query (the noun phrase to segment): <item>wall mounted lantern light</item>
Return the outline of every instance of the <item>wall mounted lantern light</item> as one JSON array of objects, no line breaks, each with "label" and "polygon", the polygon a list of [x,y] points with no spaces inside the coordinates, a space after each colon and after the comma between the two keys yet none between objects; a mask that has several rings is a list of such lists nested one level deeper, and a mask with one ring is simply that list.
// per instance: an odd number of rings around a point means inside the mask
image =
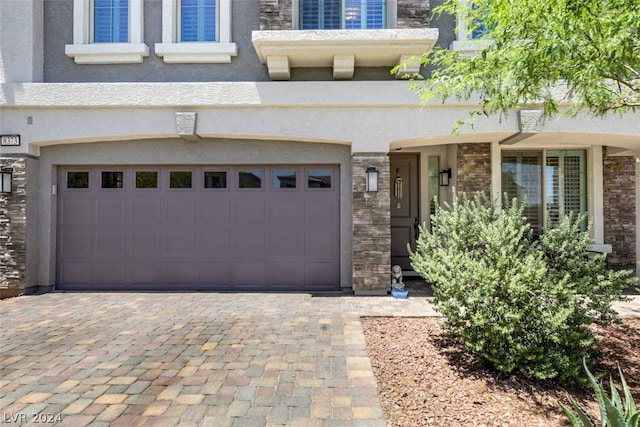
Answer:
[{"label": "wall mounted lantern light", "polygon": [[10,168],[4,168],[0,170],[0,193],[11,193],[12,189],[12,174],[13,170]]},{"label": "wall mounted lantern light", "polygon": [[452,175],[451,168],[444,170],[439,173],[439,185],[442,186],[448,186],[449,184],[450,179]]},{"label": "wall mounted lantern light", "polygon": [[369,192],[377,192],[378,190],[378,170],[374,167],[368,167],[366,170],[366,191]]}]

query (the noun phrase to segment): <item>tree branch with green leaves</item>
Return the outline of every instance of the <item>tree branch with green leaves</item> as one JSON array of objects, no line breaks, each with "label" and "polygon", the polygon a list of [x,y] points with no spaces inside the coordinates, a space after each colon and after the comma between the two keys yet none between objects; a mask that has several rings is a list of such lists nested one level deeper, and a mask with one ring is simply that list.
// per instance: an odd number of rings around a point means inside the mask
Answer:
[{"label": "tree branch with green leaves", "polygon": [[640,104],[640,2],[624,0],[556,0],[552,1],[530,0],[446,0],[444,4],[433,9],[434,17],[449,13],[465,20],[469,34],[482,27],[484,41],[476,55],[465,57],[460,51],[446,48],[437,48],[424,54],[421,59],[431,72],[426,78],[415,81],[415,88],[424,103],[452,99],[467,101],[479,97],[478,107],[471,112],[471,116],[505,114],[524,105],[539,105],[546,117],[560,113],[575,115],[580,112],[588,112],[595,116],[603,116],[611,112],[622,114],[636,111]]}]

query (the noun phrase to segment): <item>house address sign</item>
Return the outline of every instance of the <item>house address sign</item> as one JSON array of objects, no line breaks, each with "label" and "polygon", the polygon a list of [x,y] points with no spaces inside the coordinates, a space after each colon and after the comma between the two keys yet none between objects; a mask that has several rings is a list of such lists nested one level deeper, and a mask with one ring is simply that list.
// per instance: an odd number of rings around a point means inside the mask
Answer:
[{"label": "house address sign", "polygon": [[20,146],[20,135],[0,135],[0,146]]}]

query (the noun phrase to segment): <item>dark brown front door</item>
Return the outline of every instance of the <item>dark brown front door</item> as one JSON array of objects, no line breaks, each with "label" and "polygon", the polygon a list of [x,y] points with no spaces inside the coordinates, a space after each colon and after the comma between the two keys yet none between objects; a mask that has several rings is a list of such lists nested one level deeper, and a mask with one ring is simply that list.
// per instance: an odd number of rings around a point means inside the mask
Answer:
[{"label": "dark brown front door", "polygon": [[417,226],[419,222],[419,199],[418,160],[418,154],[394,154],[390,156],[391,182],[391,255],[392,265],[399,265],[405,270],[411,270],[407,246],[415,247],[417,232]]}]

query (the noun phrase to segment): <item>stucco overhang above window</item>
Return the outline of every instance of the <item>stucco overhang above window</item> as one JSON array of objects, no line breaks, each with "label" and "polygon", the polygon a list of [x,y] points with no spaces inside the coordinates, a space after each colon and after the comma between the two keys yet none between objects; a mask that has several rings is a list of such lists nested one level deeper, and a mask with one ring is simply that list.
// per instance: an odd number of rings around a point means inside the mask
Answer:
[{"label": "stucco overhang above window", "polygon": [[[253,31],[252,41],[261,62],[267,65],[272,80],[289,80],[291,68],[308,68],[333,67],[335,79],[352,79],[354,67],[393,67],[403,63],[412,57],[418,57],[432,49],[438,38],[438,28],[421,29],[347,30],[299,30]],[[411,74],[419,71],[420,63],[417,61],[404,66],[400,74]]]}]

